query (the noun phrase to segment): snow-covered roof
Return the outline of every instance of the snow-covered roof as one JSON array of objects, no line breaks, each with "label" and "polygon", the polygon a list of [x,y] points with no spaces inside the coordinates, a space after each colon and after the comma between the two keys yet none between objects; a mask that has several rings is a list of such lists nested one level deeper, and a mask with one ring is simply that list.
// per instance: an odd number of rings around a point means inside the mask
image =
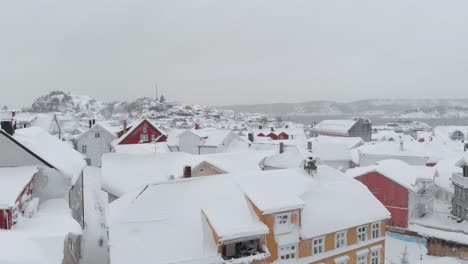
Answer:
[{"label": "snow-covered roof", "polygon": [[[365,185],[351,178],[346,177],[344,174],[337,170],[327,166],[319,166],[314,179],[317,183],[308,192],[301,194],[301,198],[306,204],[302,212],[301,220],[302,224],[301,237],[307,239],[347,229],[361,225],[390,218],[390,214],[387,210],[368,189]],[[346,197],[352,197],[352,199],[346,199]]]},{"label": "snow-covered roof", "polygon": [[49,131],[51,127],[54,117],[54,115],[52,114],[38,114],[31,122],[31,126],[38,127],[46,131]]},{"label": "snow-covered roof", "polygon": [[415,192],[419,189],[416,184],[418,180],[433,180],[435,175],[436,169],[432,167],[422,166],[418,166],[410,165],[400,160],[383,160],[374,165],[369,166],[365,167],[361,167],[350,169],[345,174],[354,178],[365,175],[369,173],[376,172],[384,176],[406,188],[411,191]]},{"label": "snow-covered roof", "polygon": [[236,180],[249,199],[254,203],[263,214],[269,214],[279,212],[288,211],[305,207],[305,202],[298,196],[308,190],[313,186],[314,182],[311,177],[306,177],[297,170],[293,169],[289,170],[284,170],[254,171],[249,171],[233,174]]},{"label": "snow-covered roof", "polygon": [[434,183],[441,188],[450,193],[454,193],[454,186],[452,181],[452,177],[454,173],[462,173],[462,169],[456,166],[455,164],[455,160],[453,159],[448,159],[440,161],[433,167],[436,169],[436,175],[434,178]]},{"label": "snow-covered roof", "polygon": [[359,137],[339,137],[327,136],[319,135],[321,136],[311,138],[307,141],[311,141],[314,147],[314,143],[341,143],[346,145],[348,149],[352,149],[364,144],[365,142]]},{"label": "snow-covered roof", "polygon": [[351,157],[350,152],[348,148],[345,144],[341,143],[323,143],[319,142],[321,143],[315,143],[312,148],[312,152],[321,160],[326,161],[347,161],[351,160]]},{"label": "snow-covered roof", "polygon": [[156,145],[153,143],[135,144],[131,144],[115,145],[114,148],[116,153],[127,154],[139,154],[160,153],[166,153],[170,152],[170,151],[166,142],[157,142]]},{"label": "snow-covered roof", "polygon": [[173,129],[168,132],[167,141],[168,146],[178,146],[179,144],[179,135],[182,133],[186,131],[186,129]]},{"label": "snow-covered roof", "polygon": [[[301,218],[302,222],[301,238],[307,239],[368,223],[389,218],[390,214],[386,209],[370,192],[367,187],[355,180],[346,176],[339,171],[328,166],[319,166],[313,176],[307,175],[303,169],[292,169],[237,173],[232,175],[245,193],[263,214],[267,214],[303,208]],[[343,199],[343,197],[353,197],[353,199]]]},{"label": "snow-covered roof", "polygon": [[261,161],[261,166],[266,167],[276,168],[278,169],[297,168],[302,166],[304,160],[312,156],[308,151],[301,147],[296,145],[284,145],[284,152],[280,154],[279,151],[279,145],[275,145],[277,146],[277,153],[266,157]]},{"label": "snow-covered roof", "polygon": [[13,138],[21,144],[40,157],[55,168],[63,173],[68,177],[72,179],[73,184],[81,174],[83,169],[86,165],[84,158],[80,153],[76,151],[67,144],[56,137],[52,136],[42,129],[37,127],[32,127],[16,130]]},{"label": "snow-covered roof", "polygon": [[[223,262],[213,237],[213,230],[217,234],[221,242],[242,237],[259,236],[268,233],[268,229],[257,217],[251,208],[244,194],[229,175],[214,176],[175,180],[148,186],[143,192],[137,192],[126,195],[110,204],[108,221],[111,244],[110,256],[114,264],[135,262],[140,263],[219,263]],[[157,248],[159,253],[154,254]]]},{"label": "snow-covered roof", "polygon": [[117,196],[121,196],[152,182],[164,181],[168,180],[172,175],[175,178],[181,178],[183,175],[183,169],[185,165],[193,166],[198,164],[202,161],[199,156],[192,155],[188,153],[180,152],[173,152],[169,153],[143,154],[125,154],[111,153],[103,155],[102,162],[102,188],[106,191]]},{"label": "snow-covered roof", "polygon": [[461,167],[468,166],[468,152],[464,152],[466,153],[463,153],[462,157],[458,159],[458,160],[455,164],[455,166]]},{"label": "snow-covered roof", "polygon": [[251,151],[229,152],[225,153],[209,154],[200,156],[204,161],[209,163],[214,166],[226,172],[230,173],[249,170],[248,171],[260,170],[259,162],[265,157],[269,155],[273,154],[273,151]]},{"label": "snow-covered roof", "polygon": [[312,130],[326,133],[330,133],[348,135],[349,131],[357,122],[356,120],[324,120],[312,128],[314,129]]},{"label": "snow-covered roof", "polygon": [[[185,133],[189,132],[196,135],[202,139],[199,145],[202,146],[212,146],[216,147],[222,144],[225,139],[231,134],[235,135],[237,135],[230,130],[213,129],[209,128],[205,128],[203,129],[194,129],[188,130]],[[183,133],[179,135],[179,138],[183,136],[185,134]]]},{"label": "snow-covered roof", "polygon": [[27,166],[23,167],[0,167],[0,209],[5,209],[14,205],[19,196],[25,187],[32,179],[34,175],[38,170],[37,167],[31,166]]}]

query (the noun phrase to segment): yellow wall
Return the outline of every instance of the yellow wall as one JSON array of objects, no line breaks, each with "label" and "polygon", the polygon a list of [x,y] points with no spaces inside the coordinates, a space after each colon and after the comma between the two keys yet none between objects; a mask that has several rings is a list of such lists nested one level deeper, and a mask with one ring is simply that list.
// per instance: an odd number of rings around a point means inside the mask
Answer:
[{"label": "yellow wall", "polygon": [[[354,250],[349,251],[342,254],[336,255],[333,256],[328,258],[319,260],[320,261],[313,262],[310,264],[335,264],[334,259],[338,258],[339,257],[346,256],[346,254],[350,258],[347,264],[356,264],[357,262],[357,257],[356,252],[357,252],[366,248],[369,248],[380,245],[382,246],[381,253],[381,258],[380,260],[382,264],[384,263],[385,255],[385,240],[371,244],[367,246],[360,247]],[[370,263],[371,252],[369,250],[367,263]]]}]

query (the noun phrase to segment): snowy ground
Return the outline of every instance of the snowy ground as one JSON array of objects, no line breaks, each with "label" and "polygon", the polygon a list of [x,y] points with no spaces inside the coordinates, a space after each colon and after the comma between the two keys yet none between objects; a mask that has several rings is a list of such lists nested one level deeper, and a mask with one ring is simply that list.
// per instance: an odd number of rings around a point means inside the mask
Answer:
[{"label": "snowy ground", "polygon": [[85,219],[85,228],[83,236],[83,245],[82,249],[83,257],[82,264],[105,264],[109,263],[108,244],[105,222],[105,210],[107,206],[107,198],[104,192],[100,188],[100,168],[90,167],[86,167],[84,175]]},{"label": "snowy ground", "polygon": [[390,236],[390,233],[387,233],[386,242],[386,253],[385,264],[399,264],[403,261],[401,261],[402,252],[404,252],[406,246],[407,248],[408,258],[407,258],[410,264],[468,264],[468,262],[457,258],[441,257],[427,256],[427,248],[423,245],[419,243],[413,242],[408,242],[397,239]]}]

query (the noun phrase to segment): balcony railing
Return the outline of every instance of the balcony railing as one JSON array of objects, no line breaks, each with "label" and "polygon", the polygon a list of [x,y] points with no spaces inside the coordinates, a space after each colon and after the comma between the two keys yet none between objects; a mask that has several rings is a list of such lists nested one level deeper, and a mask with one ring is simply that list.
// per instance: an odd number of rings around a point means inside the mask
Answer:
[{"label": "balcony railing", "polygon": [[462,186],[464,188],[468,188],[468,177],[464,177],[462,173],[454,173],[452,176],[452,182],[457,185]]}]

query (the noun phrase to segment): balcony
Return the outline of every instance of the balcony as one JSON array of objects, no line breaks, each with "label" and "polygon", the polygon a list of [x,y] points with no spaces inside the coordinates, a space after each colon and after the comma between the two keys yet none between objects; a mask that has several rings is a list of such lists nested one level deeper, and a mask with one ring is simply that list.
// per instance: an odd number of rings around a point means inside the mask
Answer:
[{"label": "balcony", "polygon": [[464,188],[468,188],[468,177],[464,177],[462,173],[454,173],[452,176],[452,182],[455,184],[460,186]]}]

